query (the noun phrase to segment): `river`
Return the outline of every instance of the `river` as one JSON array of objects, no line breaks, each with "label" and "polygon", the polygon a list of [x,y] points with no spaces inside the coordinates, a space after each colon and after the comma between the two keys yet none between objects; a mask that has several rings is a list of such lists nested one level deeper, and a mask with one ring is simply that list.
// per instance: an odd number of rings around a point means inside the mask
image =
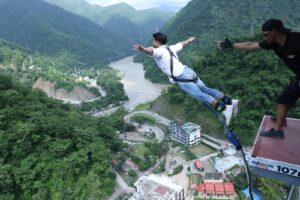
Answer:
[{"label": "river", "polygon": [[166,85],[152,83],[152,82],[144,78],[144,74],[145,72],[142,64],[133,62],[133,56],[131,56],[111,63],[109,66],[120,71],[123,74],[121,82],[124,84],[124,88],[129,98],[129,102],[125,103],[125,108],[131,111],[138,105],[144,103],[152,101],[156,99],[162,92]]}]

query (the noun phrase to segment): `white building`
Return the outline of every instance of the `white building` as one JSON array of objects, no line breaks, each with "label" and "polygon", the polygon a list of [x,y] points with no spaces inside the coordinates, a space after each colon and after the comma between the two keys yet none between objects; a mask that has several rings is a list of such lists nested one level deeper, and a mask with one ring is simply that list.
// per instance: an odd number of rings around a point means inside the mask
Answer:
[{"label": "white building", "polygon": [[185,123],[185,125],[182,121],[178,120],[174,120],[169,124],[170,136],[171,139],[181,143],[187,146],[191,146],[196,145],[200,143],[201,133],[201,127],[195,124],[191,123]]},{"label": "white building", "polygon": [[152,174],[148,175],[150,176],[144,176],[139,179],[134,185],[135,185],[137,191],[133,196],[128,199],[130,200],[184,200],[184,191],[183,187],[179,185],[174,181],[170,178],[166,176],[160,176]]}]

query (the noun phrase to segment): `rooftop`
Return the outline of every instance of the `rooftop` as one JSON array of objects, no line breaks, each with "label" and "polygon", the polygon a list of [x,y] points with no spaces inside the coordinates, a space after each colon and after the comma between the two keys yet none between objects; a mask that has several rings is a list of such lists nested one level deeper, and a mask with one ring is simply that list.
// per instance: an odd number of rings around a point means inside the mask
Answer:
[{"label": "rooftop", "polygon": [[185,133],[190,133],[194,132],[198,130],[201,130],[201,127],[200,126],[193,123],[185,123],[181,120],[175,119],[177,120],[175,120],[172,122],[179,126],[187,132]]},{"label": "rooftop", "polygon": [[169,178],[164,176],[160,176],[152,174],[148,176],[144,176],[138,180],[135,184],[135,187],[136,185],[138,191],[129,199],[133,200],[152,199],[168,199],[175,192],[179,191],[183,189],[182,187],[178,185]]},{"label": "rooftop", "polygon": [[197,160],[196,159],[195,164],[198,169],[202,169],[203,167],[203,165],[200,160]]},{"label": "rooftop", "polygon": [[233,195],[235,194],[234,185],[231,183],[203,183],[205,184],[200,184],[198,187],[198,192],[207,194],[220,195]]}]

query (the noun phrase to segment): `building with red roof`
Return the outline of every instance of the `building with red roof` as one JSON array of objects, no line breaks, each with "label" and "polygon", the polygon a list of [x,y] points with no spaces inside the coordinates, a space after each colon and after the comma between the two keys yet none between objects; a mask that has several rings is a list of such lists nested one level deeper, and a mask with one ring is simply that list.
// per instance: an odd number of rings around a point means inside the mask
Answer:
[{"label": "building with red roof", "polygon": [[217,183],[208,182],[200,184],[197,188],[198,194],[200,197],[201,198],[208,198],[212,197],[212,198],[216,197],[224,199],[234,199],[236,194],[234,189],[234,185],[231,183]]},{"label": "building with red roof", "polygon": [[210,195],[214,195],[215,194],[215,190],[214,185],[213,183],[205,183],[206,191],[207,194]]},{"label": "building with red roof", "polygon": [[197,189],[199,193],[206,193],[206,188],[205,184],[200,184]]},{"label": "building with red roof", "polygon": [[195,160],[195,162],[194,163],[196,168],[201,171],[205,169],[204,168],[202,162],[199,160]]},{"label": "building with red roof", "polygon": [[234,196],[235,194],[234,185],[231,183],[225,183],[224,185],[226,196]]},{"label": "building with red roof", "polygon": [[224,184],[222,183],[215,183],[214,187],[215,185],[215,194],[218,196],[224,196],[225,194]]}]

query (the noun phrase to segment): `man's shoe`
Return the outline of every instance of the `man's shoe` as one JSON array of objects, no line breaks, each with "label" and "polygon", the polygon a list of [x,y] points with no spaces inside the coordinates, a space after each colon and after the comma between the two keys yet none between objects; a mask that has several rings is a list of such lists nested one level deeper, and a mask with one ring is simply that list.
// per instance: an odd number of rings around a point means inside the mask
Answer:
[{"label": "man's shoe", "polygon": [[265,137],[269,137],[280,138],[284,138],[284,132],[282,131],[277,131],[273,128],[268,131],[265,131],[260,133],[260,136]]},{"label": "man's shoe", "polygon": [[230,97],[226,96],[224,96],[222,100],[225,105],[232,105],[232,99]]},{"label": "man's shoe", "polygon": [[[270,118],[271,120],[272,121],[276,123],[276,117],[271,116]],[[286,127],[287,125],[287,123],[286,118],[283,123],[283,127]]]},{"label": "man's shoe", "polygon": [[238,114],[239,112],[239,100],[237,99],[233,99],[232,101],[233,109],[233,114],[235,118]]},{"label": "man's shoe", "polygon": [[228,127],[230,123],[233,115],[233,105],[227,105],[226,108],[222,113],[225,118],[226,122],[226,124]]}]

